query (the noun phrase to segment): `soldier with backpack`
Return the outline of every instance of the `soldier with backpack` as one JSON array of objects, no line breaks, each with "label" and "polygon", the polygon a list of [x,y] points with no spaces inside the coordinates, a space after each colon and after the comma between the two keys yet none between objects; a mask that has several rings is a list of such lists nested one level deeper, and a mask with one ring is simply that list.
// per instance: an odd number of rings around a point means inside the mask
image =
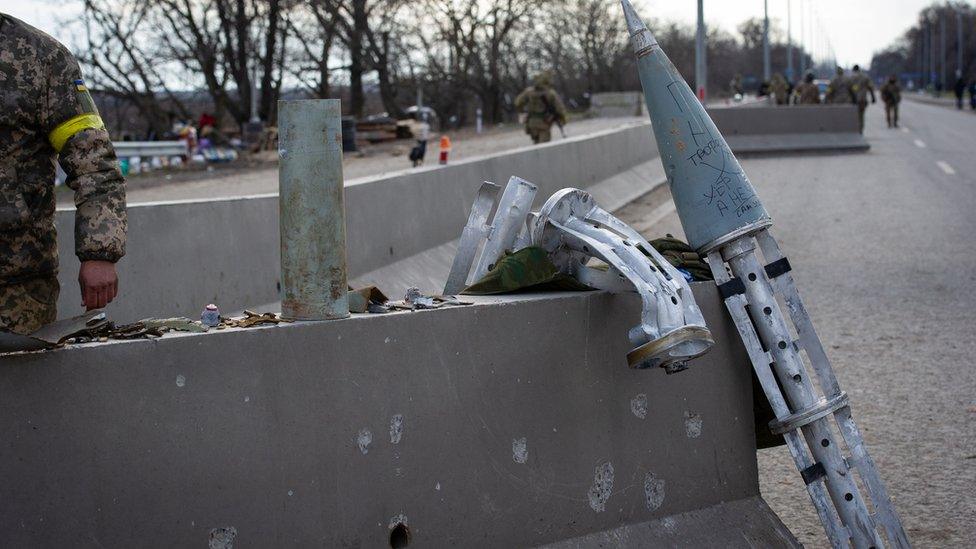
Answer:
[{"label": "soldier with backpack", "polygon": [[551,76],[547,73],[542,73],[535,78],[534,85],[524,90],[515,100],[515,107],[520,112],[526,112],[526,118],[525,123],[526,133],[532,137],[534,144],[543,143],[551,141],[551,126],[555,123],[562,127],[566,122],[566,109],[561,99],[552,87]]}]

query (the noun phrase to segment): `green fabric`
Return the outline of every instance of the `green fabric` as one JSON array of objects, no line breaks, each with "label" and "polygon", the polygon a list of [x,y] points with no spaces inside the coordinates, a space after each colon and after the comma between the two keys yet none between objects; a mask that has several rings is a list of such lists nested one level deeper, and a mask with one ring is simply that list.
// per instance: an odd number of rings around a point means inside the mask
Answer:
[{"label": "green fabric", "polygon": [[594,289],[580,283],[573,277],[560,273],[556,267],[550,260],[546,251],[539,247],[531,246],[512,253],[507,253],[484,277],[461,292],[467,295],[493,295],[511,293],[522,291],[585,291]]},{"label": "green fabric", "polygon": [[665,259],[675,267],[688,271],[695,281],[709,281],[713,279],[710,269],[705,261],[701,258],[697,252],[686,243],[669,235],[649,242]]}]

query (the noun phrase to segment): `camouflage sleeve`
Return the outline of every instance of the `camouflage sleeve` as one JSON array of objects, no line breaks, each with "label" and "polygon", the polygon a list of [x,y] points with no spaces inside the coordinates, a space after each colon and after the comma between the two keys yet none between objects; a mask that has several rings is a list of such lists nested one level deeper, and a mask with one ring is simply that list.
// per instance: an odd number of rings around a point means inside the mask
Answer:
[{"label": "camouflage sleeve", "polygon": [[515,99],[514,104],[516,111],[521,111],[525,106],[527,102],[528,89],[521,92]]},{"label": "camouflage sleeve", "polygon": [[46,116],[47,129],[52,146],[59,152],[59,163],[67,175],[66,184],[75,192],[75,252],[81,261],[94,260],[117,261],[125,254],[126,220],[125,184],[112,144],[82,78],[78,63],[66,49],[61,49],[50,66]]},{"label": "camouflage sleeve", "polygon": [[552,90],[551,97],[552,105],[556,115],[561,124],[565,124],[567,120],[567,110],[559,94]]}]

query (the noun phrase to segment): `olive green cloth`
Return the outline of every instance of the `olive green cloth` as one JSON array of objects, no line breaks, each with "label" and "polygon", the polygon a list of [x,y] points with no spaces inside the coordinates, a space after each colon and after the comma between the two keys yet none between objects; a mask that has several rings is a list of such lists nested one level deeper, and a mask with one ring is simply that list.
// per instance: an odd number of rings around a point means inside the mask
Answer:
[{"label": "olive green cloth", "polygon": [[686,243],[669,234],[665,237],[653,240],[649,242],[657,251],[675,267],[682,269],[690,273],[695,281],[711,281],[713,277],[707,263],[701,258],[697,252]]},{"label": "olive green cloth", "polygon": [[512,253],[508,253],[480,280],[463,290],[461,294],[472,295],[490,295],[512,293],[522,291],[586,291],[594,289],[581,283],[571,276],[561,273],[551,261],[546,251],[539,247],[531,246]]}]

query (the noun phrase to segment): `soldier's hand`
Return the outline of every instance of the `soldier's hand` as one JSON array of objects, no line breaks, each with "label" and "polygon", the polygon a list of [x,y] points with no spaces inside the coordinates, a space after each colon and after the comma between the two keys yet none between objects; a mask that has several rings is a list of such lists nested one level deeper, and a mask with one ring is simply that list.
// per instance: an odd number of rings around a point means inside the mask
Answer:
[{"label": "soldier's hand", "polygon": [[102,308],[112,301],[117,294],[118,288],[118,279],[114,263],[107,261],[92,260],[82,262],[79,274],[79,280],[83,304],[87,310]]}]

